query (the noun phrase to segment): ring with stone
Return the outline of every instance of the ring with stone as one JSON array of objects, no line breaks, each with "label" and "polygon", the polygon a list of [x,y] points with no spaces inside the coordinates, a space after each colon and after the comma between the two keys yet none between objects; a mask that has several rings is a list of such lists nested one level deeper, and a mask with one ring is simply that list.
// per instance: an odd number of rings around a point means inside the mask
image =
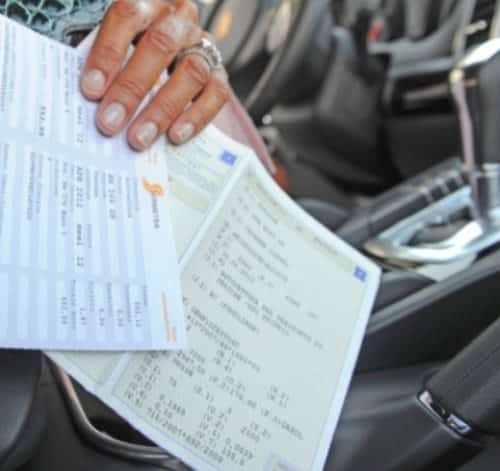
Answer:
[{"label": "ring with stone", "polygon": [[211,71],[212,72],[223,67],[223,61],[222,56],[219,50],[216,45],[206,38],[203,38],[200,42],[181,52],[177,58],[176,63],[180,62],[186,57],[190,55],[196,55],[204,59],[207,63]]}]

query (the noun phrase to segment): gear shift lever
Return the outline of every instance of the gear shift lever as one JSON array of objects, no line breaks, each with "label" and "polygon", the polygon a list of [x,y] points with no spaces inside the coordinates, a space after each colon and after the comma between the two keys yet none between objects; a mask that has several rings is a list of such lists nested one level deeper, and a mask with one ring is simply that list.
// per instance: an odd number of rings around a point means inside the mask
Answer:
[{"label": "gear shift lever", "polygon": [[500,223],[500,39],[492,39],[477,48],[464,59],[453,71],[450,76],[450,83],[459,114],[462,138],[463,153],[471,187],[476,216],[479,220],[488,225]]},{"label": "gear shift lever", "polygon": [[[500,38],[490,40],[472,51],[454,68],[450,75],[450,84],[459,115],[464,161],[470,185],[437,202],[382,233],[375,239],[368,242],[364,247],[368,252],[380,258],[400,264],[446,264],[468,256],[477,256],[482,252],[500,243]],[[439,242],[414,244],[423,230],[430,227],[437,221],[448,221],[465,210],[472,215],[472,220],[464,221],[464,225],[452,236]]]}]

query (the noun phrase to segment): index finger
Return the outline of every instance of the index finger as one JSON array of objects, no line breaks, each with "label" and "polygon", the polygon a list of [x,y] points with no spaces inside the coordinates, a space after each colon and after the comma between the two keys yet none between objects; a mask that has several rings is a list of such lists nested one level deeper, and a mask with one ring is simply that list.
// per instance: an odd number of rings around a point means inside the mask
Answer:
[{"label": "index finger", "polygon": [[87,99],[94,100],[100,100],[120,70],[126,58],[130,46],[135,37],[149,26],[159,12],[166,8],[174,8],[170,4],[161,0],[117,0],[109,8],[104,18],[95,42],[92,48],[84,68],[81,84],[82,92]]}]

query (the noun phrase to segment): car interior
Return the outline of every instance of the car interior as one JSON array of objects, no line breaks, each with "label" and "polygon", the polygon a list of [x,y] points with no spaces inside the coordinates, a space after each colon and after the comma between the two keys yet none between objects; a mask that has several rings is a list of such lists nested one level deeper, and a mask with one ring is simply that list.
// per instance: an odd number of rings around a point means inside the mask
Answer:
[{"label": "car interior", "polygon": [[[500,234],[500,132],[495,128],[500,120],[500,16],[499,0],[198,0],[202,23],[218,41],[234,90],[249,113],[283,177],[282,186],[297,203],[329,229],[373,259],[383,270],[382,284],[346,402],[325,469],[329,471],[500,470]],[[183,470],[188,468],[146,439],[37,352],[3,351],[0,381],[0,469],[5,471],[76,470]]]}]

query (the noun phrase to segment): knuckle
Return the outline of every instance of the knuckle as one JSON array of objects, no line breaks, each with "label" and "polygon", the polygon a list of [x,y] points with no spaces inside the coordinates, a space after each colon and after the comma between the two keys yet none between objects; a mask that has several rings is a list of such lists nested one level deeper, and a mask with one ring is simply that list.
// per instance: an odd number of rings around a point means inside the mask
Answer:
[{"label": "knuckle", "polygon": [[148,91],[145,86],[136,80],[131,79],[124,77],[118,79],[116,83],[117,92],[121,97],[126,99],[129,101],[139,102],[145,97]]},{"label": "knuckle", "polygon": [[179,47],[177,39],[168,31],[157,28],[152,28],[148,30],[143,39],[149,47],[160,52],[161,54],[166,55],[174,53]]},{"label": "knuckle", "polygon": [[99,67],[100,68],[106,70],[110,68],[110,66],[115,66],[123,61],[123,52],[119,46],[112,42],[98,42],[92,51],[92,57]]},{"label": "knuckle", "polygon": [[187,75],[192,82],[193,82],[200,88],[204,87],[208,82],[210,78],[210,70],[208,65],[205,60],[197,56],[193,55],[187,55],[182,62],[182,66],[183,70]]},{"label": "knuckle", "polygon": [[167,125],[172,122],[176,119],[179,113],[178,109],[174,102],[170,99],[166,97],[161,97],[163,98],[159,98],[155,104],[156,110],[159,115],[160,119],[162,123]]},{"label": "knuckle", "polygon": [[224,103],[228,101],[230,96],[230,91],[229,86],[227,81],[224,77],[214,76],[212,80],[212,92],[218,101]]},{"label": "knuckle", "polygon": [[116,0],[111,6],[109,10],[109,15],[117,17],[119,19],[126,19],[128,20],[137,18],[138,14],[137,8],[135,3],[128,0]]}]

